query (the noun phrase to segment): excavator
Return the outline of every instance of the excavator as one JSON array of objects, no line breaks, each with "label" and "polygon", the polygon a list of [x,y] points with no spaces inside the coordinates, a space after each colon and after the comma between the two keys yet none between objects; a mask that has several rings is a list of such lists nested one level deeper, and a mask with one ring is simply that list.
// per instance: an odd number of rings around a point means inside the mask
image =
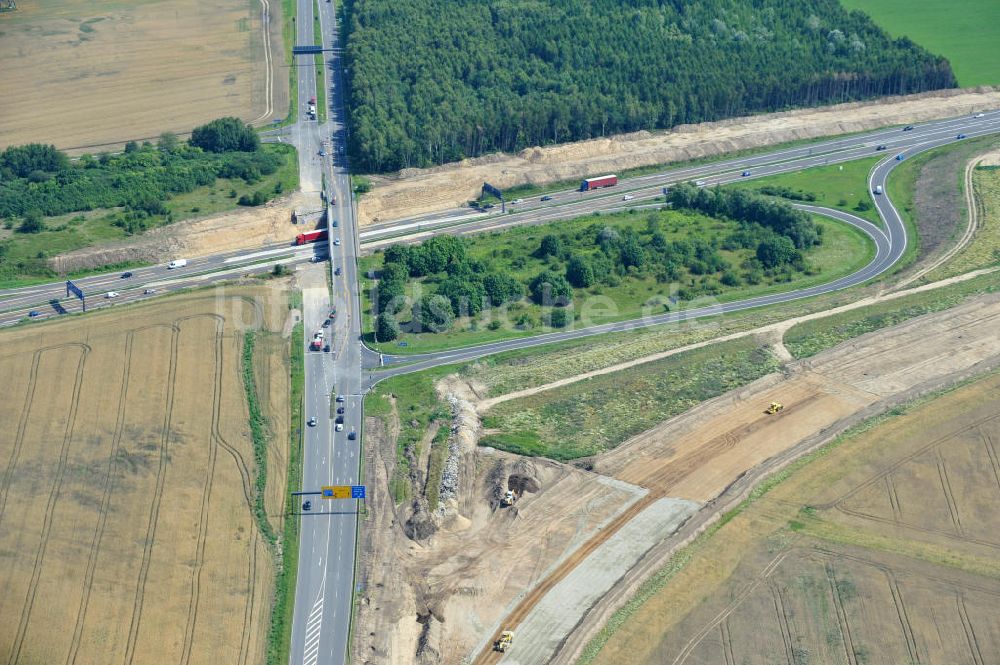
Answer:
[{"label": "excavator", "polygon": [[776,414],[784,409],[784,405],[779,402],[771,402],[769,406],[766,410],[766,414]]},{"label": "excavator", "polygon": [[494,644],[494,650],[503,653],[511,646],[514,635],[513,631],[503,631],[498,639]]}]

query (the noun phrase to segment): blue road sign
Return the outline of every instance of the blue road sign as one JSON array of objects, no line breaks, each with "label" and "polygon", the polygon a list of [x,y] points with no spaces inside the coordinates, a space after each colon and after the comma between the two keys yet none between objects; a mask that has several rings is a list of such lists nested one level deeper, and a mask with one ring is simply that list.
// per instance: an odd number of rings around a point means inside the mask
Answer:
[{"label": "blue road sign", "polygon": [[67,293],[67,297],[72,293],[78,297],[81,301],[83,306],[83,311],[86,312],[86,302],[84,294],[82,290],[76,285],[71,281],[67,280],[66,285]]},{"label": "blue road sign", "polygon": [[321,492],[323,497],[328,498],[332,498],[334,495],[334,487],[323,487]]},{"label": "blue road sign", "polygon": [[358,486],[351,486],[351,499],[362,499],[366,498],[366,486],[362,485]]},{"label": "blue road sign", "polygon": [[486,182],[484,182],[482,189],[485,193],[491,194],[502,201],[503,197],[501,190],[493,186]]}]

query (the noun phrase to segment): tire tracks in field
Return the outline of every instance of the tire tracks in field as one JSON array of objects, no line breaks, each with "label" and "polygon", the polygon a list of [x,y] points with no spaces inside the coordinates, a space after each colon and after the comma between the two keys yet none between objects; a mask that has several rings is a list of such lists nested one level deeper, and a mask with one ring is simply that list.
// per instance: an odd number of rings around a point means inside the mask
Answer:
[{"label": "tire tracks in field", "polygon": [[269,30],[270,18],[269,4],[268,0],[260,0],[261,8],[262,32],[262,36],[265,64],[265,88],[264,92],[265,102],[265,112],[249,124],[254,124],[267,118],[273,114],[273,68]]},{"label": "tire tracks in field", "polygon": [[101,504],[88,558],[81,600],[66,662],[69,665],[75,664],[80,645],[96,568],[97,560],[100,550],[115,482],[115,473],[117,466],[117,458],[124,430],[133,343],[136,330],[131,330],[126,334],[120,397],[118,403],[116,421],[108,463]]},{"label": "tire tracks in field", "polygon": [[37,381],[37,374],[39,362],[44,349],[40,349],[34,352],[23,405],[12,452],[0,486],[0,524],[2,524],[10,485],[13,477],[13,472],[18,462],[30,413]]},{"label": "tire tracks in field", "polygon": [[16,636],[12,646],[8,663],[12,665],[18,661],[30,620],[49,539],[57,501],[61,492],[69,450],[73,437],[85,367],[91,348],[83,343],[70,343],[57,348],[79,347],[81,351],[77,364],[71,403],[69,407],[69,413],[61,447],[55,481],[50,491],[44,514],[41,535],[24,603]]},{"label": "tire tracks in field", "polygon": [[[244,609],[244,615],[238,663],[242,665],[246,665],[249,657],[251,630],[253,623],[255,604],[255,594],[257,589],[256,580],[258,547],[260,535],[256,528],[251,528],[249,554],[247,594],[247,602]],[[250,524],[255,524],[252,519]]]},{"label": "tire tracks in field", "polygon": [[171,326],[170,361],[167,383],[168,388],[163,423],[161,432],[160,454],[155,487],[150,508],[142,559],[133,604],[133,608],[126,645],[124,661],[125,665],[132,665],[140,626],[145,586],[151,560],[151,554],[165,479],[174,397],[177,366],[179,329],[176,324]]},{"label": "tire tracks in field", "polygon": [[176,320],[176,324],[201,318],[214,319],[216,327],[214,357],[211,432],[209,438],[209,448],[207,466],[202,495],[195,559],[191,579],[191,589],[188,607],[188,613],[183,642],[181,664],[186,665],[190,662],[200,598],[201,576],[204,564],[204,555],[208,532],[209,510],[218,445],[217,433],[221,406],[223,352],[224,318],[214,314],[201,314]]}]

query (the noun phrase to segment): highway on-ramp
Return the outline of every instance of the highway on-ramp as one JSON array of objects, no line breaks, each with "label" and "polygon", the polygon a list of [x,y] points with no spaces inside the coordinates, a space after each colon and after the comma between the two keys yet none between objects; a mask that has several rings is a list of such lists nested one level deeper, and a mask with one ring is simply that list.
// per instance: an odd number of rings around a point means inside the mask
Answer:
[{"label": "highway on-ramp", "polygon": [[[800,209],[834,218],[858,228],[876,244],[876,256],[865,266],[851,274],[827,283],[805,288],[648,316],[641,318],[561,331],[426,354],[381,354],[369,349],[365,357],[370,370],[366,377],[368,384],[372,385],[391,376],[418,371],[446,364],[467,361],[493,354],[607,333],[627,331],[650,326],[675,323],[818,296],[865,283],[892,268],[904,255],[908,246],[906,226],[888,195],[887,180],[893,169],[903,162],[895,157],[902,153],[905,157],[956,141],[950,125],[948,135],[924,135],[919,142],[910,143],[905,153],[891,152],[870,171],[868,184],[873,192],[880,186],[883,193],[873,197],[884,227],[880,228],[854,215],[831,209],[807,205],[796,205]],[[982,118],[963,118],[958,126],[971,136],[974,130],[984,134],[1000,131],[998,125],[981,126]],[[713,176],[713,184],[723,184],[742,179],[740,172]],[[636,206],[655,194],[647,191],[635,196],[627,205]],[[619,207],[622,203],[611,199],[610,204]]]}]

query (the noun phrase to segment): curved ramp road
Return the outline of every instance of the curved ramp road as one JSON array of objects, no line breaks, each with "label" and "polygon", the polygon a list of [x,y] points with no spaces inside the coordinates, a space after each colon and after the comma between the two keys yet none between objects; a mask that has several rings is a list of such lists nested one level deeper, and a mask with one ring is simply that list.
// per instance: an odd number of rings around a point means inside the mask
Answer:
[{"label": "curved ramp road", "polygon": [[[828,283],[806,288],[709,306],[567,331],[556,332],[435,353],[406,355],[380,354],[369,348],[365,358],[370,366],[382,365],[386,368],[368,375],[368,382],[372,385],[389,377],[503,352],[612,332],[626,331],[650,326],[674,323],[803,299],[863,284],[892,268],[905,254],[908,244],[905,224],[887,193],[873,195],[878,213],[886,228],[881,229],[854,215],[818,206],[796,205],[801,209],[833,218],[852,225],[868,235],[876,245],[876,255],[870,263],[855,273]],[[868,184],[872,192],[878,186],[887,192],[887,177],[902,162],[896,159],[897,152],[890,153],[870,171]],[[956,139],[949,133],[948,137],[933,137],[911,144],[904,154],[908,157],[952,142]],[[739,173],[717,177],[716,185],[742,179]],[[982,128],[983,135],[1000,131],[1000,127]],[[638,196],[629,205],[642,202]],[[620,200],[613,204],[620,207]]]}]

